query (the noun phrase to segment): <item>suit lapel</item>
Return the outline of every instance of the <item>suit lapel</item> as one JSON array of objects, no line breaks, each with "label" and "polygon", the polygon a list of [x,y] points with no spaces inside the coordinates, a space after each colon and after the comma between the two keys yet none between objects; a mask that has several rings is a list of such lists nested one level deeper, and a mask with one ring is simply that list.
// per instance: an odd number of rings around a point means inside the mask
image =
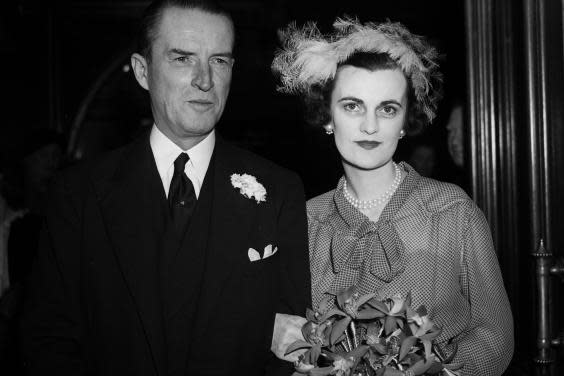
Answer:
[{"label": "suit lapel", "polygon": [[106,229],[130,292],[137,307],[153,357],[157,372],[163,376],[166,372],[166,359],[161,302],[158,274],[158,245],[163,232],[166,219],[166,198],[150,146],[148,136],[138,140],[125,150],[113,177],[106,185],[98,184],[98,192]]},{"label": "suit lapel", "polygon": [[232,186],[230,178],[232,174],[237,173],[241,174],[247,172],[235,152],[218,137],[214,152],[215,156],[214,193],[211,214],[206,264],[199,304],[195,339],[200,338],[205,332],[214,309],[218,304],[222,289],[234,270],[238,269],[240,263],[245,260],[237,251],[243,247],[249,234],[255,213],[252,204],[257,205],[251,200],[243,199],[239,191]]}]

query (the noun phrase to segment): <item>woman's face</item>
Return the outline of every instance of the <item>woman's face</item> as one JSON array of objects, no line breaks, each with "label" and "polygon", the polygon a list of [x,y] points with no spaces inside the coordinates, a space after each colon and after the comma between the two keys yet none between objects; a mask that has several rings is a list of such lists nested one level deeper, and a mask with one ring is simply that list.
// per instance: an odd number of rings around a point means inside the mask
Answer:
[{"label": "woman's face", "polygon": [[408,84],[404,75],[400,69],[390,69],[373,71],[346,65],[337,70],[330,106],[335,139],[336,145],[344,163],[363,170],[369,170],[376,169],[389,163],[396,149],[401,130],[404,126],[407,113],[408,98],[407,94]]}]

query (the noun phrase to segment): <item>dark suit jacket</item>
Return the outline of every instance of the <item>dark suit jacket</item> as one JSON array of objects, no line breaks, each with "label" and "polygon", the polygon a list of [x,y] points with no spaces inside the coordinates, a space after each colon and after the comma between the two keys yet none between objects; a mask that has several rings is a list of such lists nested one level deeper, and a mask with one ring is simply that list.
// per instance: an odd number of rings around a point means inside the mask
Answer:
[{"label": "dark suit jacket", "polygon": [[[167,360],[159,261],[166,221],[163,217],[166,200],[147,136],[93,161],[64,172],[53,184],[48,213],[22,324],[23,342],[27,369],[31,375],[167,375]],[[303,315],[310,302],[310,279],[307,246],[307,229],[303,189],[298,176],[255,155],[229,145],[218,138],[204,185],[214,182],[209,199],[211,211],[198,219],[204,223],[198,231],[185,237],[180,246],[189,247],[195,240],[205,247],[201,258],[177,261],[168,266],[171,280],[182,281],[200,274],[202,287],[198,300],[194,324],[189,340],[191,347],[187,357],[189,374],[223,375],[246,374],[257,375],[280,368],[269,351],[275,312]],[[231,185],[230,176],[234,173],[254,175],[267,191],[267,200],[259,204],[243,196]],[[278,247],[278,252],[269,258],[250,263],[247,252],[251,247],[261,252],[268,243]],[[170,288],[179,299],[191,288],[185,283],[172,283]],[[192,266],[186,269],[175,266],[187,263]]]}]

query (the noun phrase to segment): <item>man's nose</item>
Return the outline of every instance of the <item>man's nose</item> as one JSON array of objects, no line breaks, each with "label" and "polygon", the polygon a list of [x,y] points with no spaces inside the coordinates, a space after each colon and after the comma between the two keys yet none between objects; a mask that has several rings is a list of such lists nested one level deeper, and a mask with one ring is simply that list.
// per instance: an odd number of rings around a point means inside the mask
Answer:
[{"label": "man's nose", "polygon": [[368,115],[361,124],[361,128],[360,130],[365,133],[370,135],[375,133],[379,131],[379,120],[377,116],[373,115]]},{"label": "man's nose", "polygon": [[196,87],[203,91],[209,91],[213,87],[212,72],[208,63],[201,63],[197,65],[196,71],[193,78],[191,82],[192,86]]}]

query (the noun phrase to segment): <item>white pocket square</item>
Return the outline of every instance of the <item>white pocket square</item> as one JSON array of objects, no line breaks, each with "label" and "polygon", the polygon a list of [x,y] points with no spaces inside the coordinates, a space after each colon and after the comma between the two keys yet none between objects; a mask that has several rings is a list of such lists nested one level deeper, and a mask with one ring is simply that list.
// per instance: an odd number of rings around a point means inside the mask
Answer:
[{"label": "white pocket square", "polygon": [[264,252],[262,258],[259,252],[253,248],[249,248],[248,252],[248,256],[250,261],[253,262],[263,259],[265,259],[273,255],[278,251],[277,247],[274,247],[270,244],[264,248]]},{"label": "white pocket square", "polygon": [[273,246],[270,244],[266,246],[264,250],[263,259],[265,259],[275,254],[277,251],[278,250],[275,246],[273,250]]},{"label": "white pocket square", "polygon": [[250,261],[253,262],[261,259],[261,257],[260,255],[255,249],[251,248],[248,251],[248,256]]}]

